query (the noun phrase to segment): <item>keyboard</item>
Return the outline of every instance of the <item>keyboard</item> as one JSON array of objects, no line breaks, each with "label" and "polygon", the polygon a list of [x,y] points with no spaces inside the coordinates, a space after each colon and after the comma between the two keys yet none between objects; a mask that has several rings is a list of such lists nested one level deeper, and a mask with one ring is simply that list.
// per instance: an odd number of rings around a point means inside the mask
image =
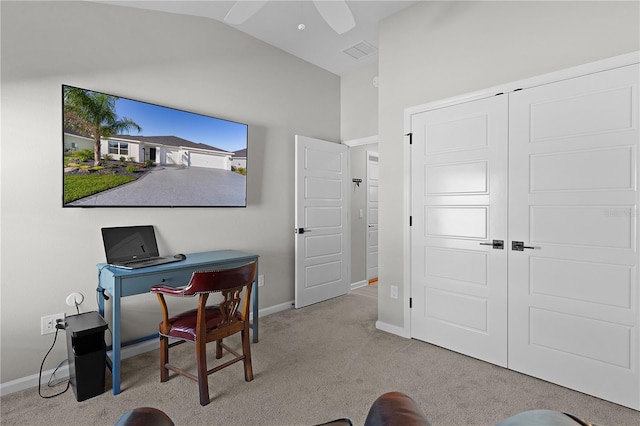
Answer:
[{"label": "keyboard", "polygon": [[144,267],[159,265],[176,262],[182,260],[182,259],[171,257],[152,257],[154,258],[149,258],[133,260],[124,262],[121,262],[111,265],[119,268],[130,269],[136,269]]},{"label": "keyboard", "polygon": [[147,262],[154,261],[157,259],[162,259],[159,257],[154,257],[150,258],[147,258],[129,261],[125,262],[121,262],[122,267],[123,266],[127,266],[145,263]]}]

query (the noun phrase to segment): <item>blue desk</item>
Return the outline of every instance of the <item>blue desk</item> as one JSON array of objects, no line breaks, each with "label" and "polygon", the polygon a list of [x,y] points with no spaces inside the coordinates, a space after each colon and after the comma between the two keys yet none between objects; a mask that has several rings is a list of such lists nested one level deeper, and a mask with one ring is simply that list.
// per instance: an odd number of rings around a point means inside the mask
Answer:
[{"label": "blue desk", "polygon": [[[232,250],[215,251],[189,254],[185,260],[168,264],[132,270],[111,267],[104,263],[96,264],[99,271],[99,279],[98,288],[106,291],[112,300],[112,352],[111,359],[107,358],[107,362],[112,372],[112,391],[114,395],[119,394],[121,385],[121,349],[124,344],[121,340],[121,298],[133,295],[147,293],[153,285],[163,283],[170,286],[182,286],[188,283],[194,271],[203,270],[221,269],[239,266],[248,262],[258,260],[258,255]],[[258,342],[258,288],[256,275],[256,280],[253,285],[252,292],[252,312],[253,316],[251,325],[254,343]],[[100,290],[98,302],[99,312],[104,317],[104,293]],[[155,338],[159,335],[155,333],[128,343],[134,343]]]}]

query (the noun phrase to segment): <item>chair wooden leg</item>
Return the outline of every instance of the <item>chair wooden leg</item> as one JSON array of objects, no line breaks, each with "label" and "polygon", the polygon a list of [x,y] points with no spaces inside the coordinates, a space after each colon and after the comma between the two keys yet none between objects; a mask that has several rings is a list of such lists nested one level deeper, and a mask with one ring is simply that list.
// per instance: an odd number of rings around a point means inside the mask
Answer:
[{"label": "chair wooden leg", "polygon": [[252,381],[254,377],[253,376],[251,357],[250,341],[249,336],[249,329],[244,329],[241,333],[242,344],[244,359],[244,363],[245,381]]},{"label": "chair wooden leg", "polygon": [[160,335],[160,374],[161,382],[165,382],[168,380],[168,376],[169,370],[165,367],[169,360],[168,349],[168,338]]},{"label": "chair wooden leg", "polygon": [[197,369],[198,383],[200,399],[200,404],[203,406],[207,405],[210,401],[209,395],[208,382],[207,366],[206,357],[206,343],[205,339],[200,339],[196,344],[196,353]]},{"label": "chair wooden leg", "polygon": [[223,354],[223,349],[221,345],[223,340],[221,339],[216,341],[216,359],[218,359],[222,358]]}]

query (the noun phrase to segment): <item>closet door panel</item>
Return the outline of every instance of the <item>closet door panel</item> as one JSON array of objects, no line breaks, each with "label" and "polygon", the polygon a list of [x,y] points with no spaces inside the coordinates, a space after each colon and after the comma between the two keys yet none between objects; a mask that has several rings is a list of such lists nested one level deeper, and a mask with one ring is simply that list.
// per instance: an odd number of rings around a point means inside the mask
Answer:
[{"label": "closet door panel", "polygon": [[[640,410],[640,327],[638,276],[638,87],[639,66],[633,65],[514,92],[509,95],[509,273],[508,278],[509,368]],[[521,241],[530,248],[522,251],[511,250],[511,241]]]},{"label": "closet door panel", "polygon": [[506,250],[493,249],[490,245],[493,239],[506,239],[506,231],[507,96],[498,96],[415,114],[411,117],[412,139],[412,265],[411,278],[413,307],[411,311],[411,332],[413,337],[505,367],[507,359]]}]

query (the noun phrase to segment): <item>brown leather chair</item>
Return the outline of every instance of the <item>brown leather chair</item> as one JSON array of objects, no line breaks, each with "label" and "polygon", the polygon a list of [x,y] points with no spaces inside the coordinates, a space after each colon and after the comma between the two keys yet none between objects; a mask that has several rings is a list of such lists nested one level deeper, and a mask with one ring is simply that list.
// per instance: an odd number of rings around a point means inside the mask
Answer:
[{"label": "brown leather chair", "polygon": [[[388,392],[377,398],[370,408],[364,426],[431,426],[429,421],[412,398],[402,392]],[[527,426],[534,425],[557,426],[591,426],[591,424],[571,414],[557,411],[540,409],[522,412],[500,422],[495,426]]]},{"label": "brown leather chair", "polygon": [[401,392],[388,392],[377,398],[371,406],[365,421],[365,426],[392,426],[396,425],[411,426],[430,426],[430,422],[427,418],[421,411],[414,400],[407,395]]},{"label": "brown leather chair", "polygon": [[175,426],[172,420],[161,410],[151,407],[138,407],[123,414],[115,424],[115,426]]},{"label": "brown leather chair", "polygon": [[[257,267],[256,261],[242,266],[223,270],[194,272],[186,287],[175,288],[164,285],[152,286],[151,292],[156,293],[162,310],[163,319],[159,326],[160,342],[161,383],[169,379],[169,370],[198,382],[201,405],[206,405],[210,402],[207,376],[238,361],[244,361],[245,381],[253,381],[249,333],[249,315],[252,284],[255,279]],[[186,341],[195,342],[197,369],[197,376],[183,370],[169,363],[169,348]],[[198,308],[170,317],[165,296],[191,297],[198,296]],[[223,349],[232,354],[234,358],[209,370],[207,369],[206,352],[206,343],[216,341],[216,359],[223,358]],[[242,354],[238,353],[223,343],[223,339],[237,333],[241,333],[242,345]],[[207,306],[207,300],[210,293],[220,293],[223,298],[219,305]],[[169,344],[168,338],[177,339],[177,342]]]}]

